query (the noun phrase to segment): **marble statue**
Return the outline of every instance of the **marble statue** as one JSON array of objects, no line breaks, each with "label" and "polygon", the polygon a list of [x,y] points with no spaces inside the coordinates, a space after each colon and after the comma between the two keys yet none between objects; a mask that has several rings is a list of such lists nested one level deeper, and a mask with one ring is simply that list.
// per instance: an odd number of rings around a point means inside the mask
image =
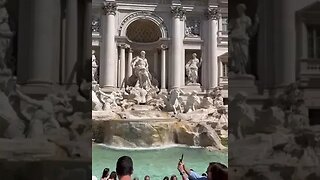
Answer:
[{"label": "marble statue", "polygon": [[95,50],[92,50],[92,82],[95,83],[96,83],[98,79],[97,77],[98,67],[97,60],[95,54]]},{"label": "marble statue", "polygon": [[187,85],[190,84],[197,84],[198,78],[198,70],[201,64],[201,61],[197,58],[197,54],[195,53],[192,54],[192,59],[189,60],[185,67],[186,69],[186,74],[188,78],[187,79]]},{"label": "marble statue", "polygon": [[183,111],[182,104],[183,106],[183,101],[180,95],[181,94],[185,94],[181,89],[175,88],[171,90],[169,94],[168,101],[168,105],[170,110],[173,110],[174,114],[177,114],[178,110],[179,110],[181,114]]},{"label": "marble statue", "polygon": [[149,67],[148,62],[145,56],[145,51],[141,51],[140,56],[135,57],[132,61],[132,64],[131,64],[134,74],[137,78],[138,79],[136,83],[135,87],[139,87],[148,91],[149,90],[152,88],[153,88],[153,86],[151,82],[151,75],[149,72]]},{"label": "marble statue", "polygon": [[197,96],[197,91],[193,91],[190,93],[189,94],[187,98],[186,104],[184,110],[185,114],[187,112],[195,111],[197,106],[198,108],[200,104],[200,97]]},{"label": "marble statue", "polygon": [[231,129],[228,131],[231,133],[236,137],[238,138],[242,138],[246,135],[248,130],[254,126],[255,122],[255,118],[254,109],[246,103],[247,97],[246,93],[242,92],[239,93],[235,95],[235,96],[230,103],[230,112],[229,110],[230,116],[229,122]]},{"label": "marble statue", "polygon": [[230,32],[229,34],[230,44],[229,48],[231,61],[231,71],[238,74],[247,74],[246,70],[248,61],[249,59],[249,42],[250,38],[256,34],[257,28],[257,27],[259,20],[258,16],[255,17],[255,22],[253,25],[251,19],[245,13],[246,9],[246,5],[241,3],[237,5],[238,18],[237,16],[237,18],[230,21],[230,26],[229,28]]},{"label": "marble statue", "polygon": [[103,105],[101,101],[98,96],[100,95],[98,95],[99,93],[99,86],[97,83],[96,85],[92,85],[92,94],[91,92],[92,99],[91,97],[92,101],[92,110],[96,111],[100,111],[103,110]]},{"label": "marble statue", "polygon": [[46,96],[43,100],[39,100],[33,99],[26,95],[22,93],[17,89],[16,92],[20,99],[25,102],[29,105],[29,107],[25,109],[25,114],[30,121],[27,137],[30,138],[42,138],[53,130],[58,129],[60,128],[60,124],[58,122],[55,117],[55,105],[61,103],[61,99],[54,94],[50,94]]},{"label": "marble statue", "polygon": [[0,71],[1,69],[5,69],[7,68],[6,63],[6,59],[7,51],[10,46],[10,41],[13,36],[13,34],[10,29],[9,24],[9,16],[7,11],[5,5],[7,1],[5,0],[1,0],[0,3]]},{"label": "marble statue", "polygon": [[200,107],[206,109],[214,108],[213,107],[213,99],[209,96],[205,97],[204,97],[201,102]]}]

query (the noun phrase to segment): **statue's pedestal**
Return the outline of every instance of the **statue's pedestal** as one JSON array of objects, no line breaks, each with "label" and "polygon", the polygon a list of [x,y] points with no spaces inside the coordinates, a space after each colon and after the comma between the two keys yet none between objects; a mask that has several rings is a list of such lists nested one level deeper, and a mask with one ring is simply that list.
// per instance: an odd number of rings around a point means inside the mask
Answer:
[{"label": "statue's pedestal", "polygon": [[230,74],[228,78],[229,96],[233,96],[238,93],[240,92],[244,92],[248,95],[258,95],[258,90],[255,84],[255,77],[252,75],[247,74],[243,75],[236,74],[232,74],[231,76]]},{"label": "statue's pedestal", "polygon": [[202,91],[201,87],[199,83],[190,83],[185,86],[181,88],[185,93],[189,93],[193,91],[197,91],[198,93],[201,92],[202,92]]}]

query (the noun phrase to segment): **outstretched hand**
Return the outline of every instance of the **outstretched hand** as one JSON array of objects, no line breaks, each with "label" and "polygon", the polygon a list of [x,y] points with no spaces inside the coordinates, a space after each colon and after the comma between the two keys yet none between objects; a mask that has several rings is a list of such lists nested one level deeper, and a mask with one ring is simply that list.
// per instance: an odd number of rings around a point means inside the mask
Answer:
[{"label": "outstretched hand", "polygon": [[177,168],[179,171],[180,172],[184,172],[184,164],[181,160],[180,162],[179,160]]}]

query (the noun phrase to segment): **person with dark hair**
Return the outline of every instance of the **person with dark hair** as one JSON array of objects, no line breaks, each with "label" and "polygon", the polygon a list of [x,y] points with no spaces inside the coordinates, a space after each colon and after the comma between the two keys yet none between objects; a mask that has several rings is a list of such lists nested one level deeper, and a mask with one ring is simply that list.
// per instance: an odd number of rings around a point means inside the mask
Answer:
[{"label": "person with dark hair", "polygon": [[202,173],[202,176],[207,176],[207,174],[206,173]]},{"label": "person with dark hair", "polygon": [[112,171],[108,179],[109,180],[117,180],[117,175],[115,171]]},{"label": "person with dark hair", "polygon": [[201,176],[197,173],[185,167],[184,163],[183,162],[179,162],[178,167],[178,169],[181,175],[183,180],[227,180],[228,178],[228,167],[223,164],[217,162],[213,162],[209,163],[209,165],[207,169],[207,176]]},{"label": "person with dark hair", "polygon": [[127,156],[123,156],[119,158],[116,164],[116,172],[119,179],[120,180],[131,180],[131,176],[133,173],[133,162],[131,158],[132,157]]},{"label": "person with dark hair", "polygon": [[177,180],[177,176],[176,175],[172,175],[170,178],[170,180]]},{"label": "person with dark hair", "polygon": [[107,180],[109,176],[109,170],[110,172],[109,168],[105,168],[103,171],[101,178],[101,180]]},{"label": "person with dark hair", "polygon": [[169,180],[169,178],[170,177],[166,176],[162,179],[165,180]]},{"label": "person with dark hair", "polygon": [[148,175],[147,174],[144,178],[144,180],[150,180],[150,176]]}]

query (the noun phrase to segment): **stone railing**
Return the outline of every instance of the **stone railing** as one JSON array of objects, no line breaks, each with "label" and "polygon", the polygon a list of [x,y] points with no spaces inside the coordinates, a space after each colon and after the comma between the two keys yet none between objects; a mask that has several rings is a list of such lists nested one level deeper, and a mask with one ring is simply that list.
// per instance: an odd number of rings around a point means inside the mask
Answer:
[{"label": "stone railing", "polygon": [[320,79],[320,59],[300,59],[298,62],[298,75],[301,76],[306,76],[304,75],[311,76],[319,76]]}]

